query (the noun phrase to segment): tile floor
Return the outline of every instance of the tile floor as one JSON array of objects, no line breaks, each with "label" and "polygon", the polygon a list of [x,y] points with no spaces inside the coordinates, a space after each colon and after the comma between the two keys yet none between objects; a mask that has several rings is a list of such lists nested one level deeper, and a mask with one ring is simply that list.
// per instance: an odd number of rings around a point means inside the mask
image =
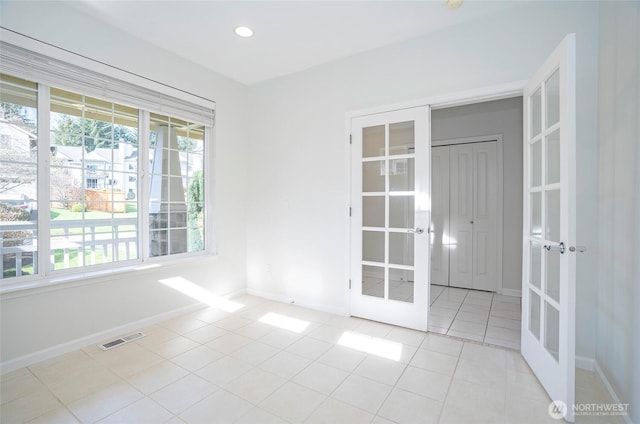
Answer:
[{"label": "tile floor", "polygon": [[450,287],[431,285],[429,327],[429,331],[484,343],[520,350],[521,306],[520,298],[501,295],[494,293]]},{"label": "tile floor", "polygon": [[[0,423],[18,423],[251,423],[480,423],[558,423],[547,414],[549,399],[518,352],[432,333],[424,333],[354,318],[338,316],[249,296],[233,299],[239,309],[233,313],[213,308],[205,309],[142,329],[148,336],[106,352],[91,346],[1,376]],[[578,370],[578,401],[583,402],[608,402],[605,389],[593,374]],[[580,417],[578,422],[602,422]]]}]

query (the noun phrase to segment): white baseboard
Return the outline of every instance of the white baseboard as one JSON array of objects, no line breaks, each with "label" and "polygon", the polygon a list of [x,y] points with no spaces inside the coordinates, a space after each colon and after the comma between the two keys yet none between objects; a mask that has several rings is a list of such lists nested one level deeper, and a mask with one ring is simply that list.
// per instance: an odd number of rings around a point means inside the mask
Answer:
[{"label": "white baseboard", "polygon": [[92,344],[97,344],[118,336],[156,324],[163,321],[207,307],[204,303],[197,303],[159,314],[133,322],[96,333],[25,355],[0,363],[0,375],[24,367],[76,350],[80,349]]},{"label": "white baseboard", "polygon": [[264,291],[248,288],[247,289],[247,294],[256,296],[284,303],[292,303],[302,307],[343,316],[348,316],[349,314],[347,308],[338,308],[323,304],[307,301],[303,299],[295,299],[282,295]]},{"label": "white baseboard", "polygon": [[589,371],[593,372],[594,370],[594,365],[595,361],[593,358],[589,358],[576,355],[575,360],[575,366],[578,368]]},{"label": "white baseboard", "polygon": [[[599,377],[612,399],[614,403],[621,404],[623,403],[618,396],[601,368],[596,360],[593,360],[594,367],[593,368],[594,373]],[[621,416],[627,424],[633,424],[633,421],[631,420],[631,416],[629,414]]]},{"label": "white baseboard", "polygon": [[499,291],[499,294],[501,294],[505,296],[518,297],[522,297],[522,295],[521,290],[517,289],[513,289],[503,288]]}]

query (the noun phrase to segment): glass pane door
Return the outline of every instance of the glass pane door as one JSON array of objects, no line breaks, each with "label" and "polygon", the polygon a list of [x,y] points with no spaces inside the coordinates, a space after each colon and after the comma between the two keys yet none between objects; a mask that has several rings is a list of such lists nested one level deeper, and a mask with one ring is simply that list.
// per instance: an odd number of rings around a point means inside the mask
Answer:
[{"label": "glass pane door", "polygon": [[[352,314],[372,319],[414,327],[426,327],[426,296],[428,253],[417,256],[416,252],[428,251],[428,237],[424,230],[427,226],[423,218],[429,207],[423,200],[428,199],[428,162],[429,144],[427,139],[428,108],[417,108],[406,111],[393,112],[354,119],[352,156],[353,176],[353,265],[352,280],[357,279],[352,296]],[[403,324],[397,318],[407,313],[399,313],[404,308],[415,309],[419,324]]]},{"label": "glass pane door", "polygon": [[525,220],[523,254],[524,281],[523,287],[522,353],[553,401],[559,401],[557,407],[564,412],[566,420],[573,421],[572,405],[574,401],[575,361],[575,255],[569,251],[569,243],[575,243],[575,73],[573,66],[575,51],[575,38],[569,35],[544,64],[525,89],[524,106],[525,143],[524,148],[525,187],[524,202]]}]

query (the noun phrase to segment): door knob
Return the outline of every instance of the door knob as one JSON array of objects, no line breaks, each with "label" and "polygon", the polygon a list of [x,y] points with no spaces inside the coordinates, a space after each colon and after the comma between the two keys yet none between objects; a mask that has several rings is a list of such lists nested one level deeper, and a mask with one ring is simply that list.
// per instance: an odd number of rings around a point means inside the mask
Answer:
[{"label": "door knob", "polygon": [[408,229],[407,232],[409,233],[413,233],[420,234],[424,233],[424,229],[420,227],[416,227],[415,229]]},{"label": "door knob", "polygon": [[554,245],[544,245],[544,248],[548,251],[559,251],[562,255],[565,251],[565,246],[563,242],[558,243],[560,244]]}]

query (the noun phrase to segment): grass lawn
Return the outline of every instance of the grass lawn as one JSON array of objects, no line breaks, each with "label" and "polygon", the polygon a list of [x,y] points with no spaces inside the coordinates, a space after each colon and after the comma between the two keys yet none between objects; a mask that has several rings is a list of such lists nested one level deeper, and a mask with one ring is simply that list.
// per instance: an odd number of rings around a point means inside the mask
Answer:
[{"label": "grass lawn", "polygon": [[[85,220],[84,225],[69,229],[69,235],[81,235],[83,232],[83,227],[90,227],[91,220],[104,219],[113,219],[117,225],[117,219],[133,218],[137,218],[137,208],[135,203],[127,203],[125,213],[115,213],[96,211],[74,212],[69,209],[52,208],[50,211],[50,218],[52,222],[58,221]],[[101,226],[95,228],[95,233],[110,233],[114,226]],[[135,231],[135,225],[118,225],[118,231],[122,232],[127,231]],[[51,229],[51,236],[64,235],[64,229]]]}]

